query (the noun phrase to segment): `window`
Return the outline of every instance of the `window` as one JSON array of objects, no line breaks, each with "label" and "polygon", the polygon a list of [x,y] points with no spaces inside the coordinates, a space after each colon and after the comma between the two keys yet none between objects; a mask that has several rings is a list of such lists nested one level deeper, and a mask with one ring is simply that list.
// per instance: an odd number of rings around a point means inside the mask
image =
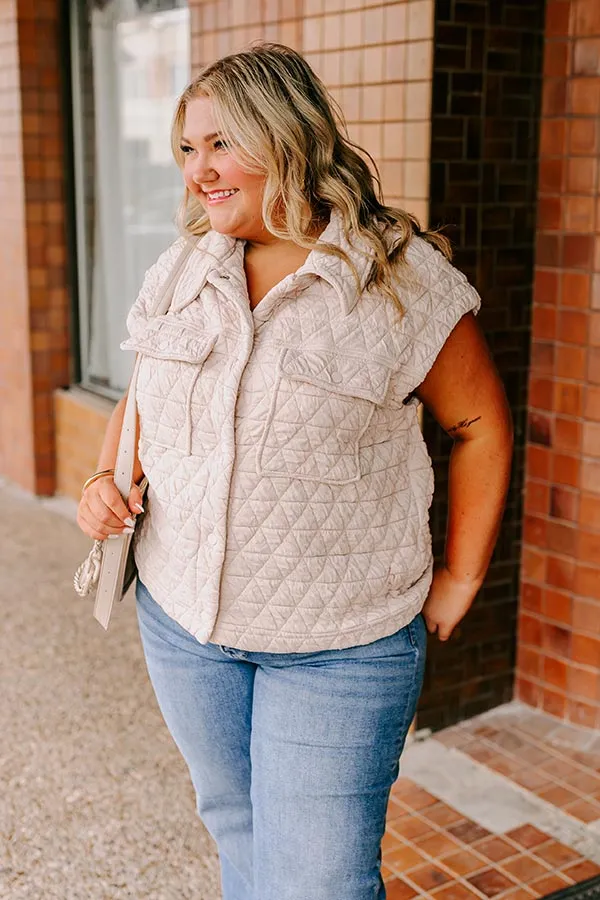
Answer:
[{"label": "window", "polygon": [[176,236],[175,214],[183,193],[182,178],[170,151],[170,130],[175,101],[190,79],[190,28],[187,2],[175,0],[71,0],[72,77],[77,257],[82,385],[115,398],[127,387],[133,360],[118,348],[125,335],[125,317],[137,294],[146,270]]}]

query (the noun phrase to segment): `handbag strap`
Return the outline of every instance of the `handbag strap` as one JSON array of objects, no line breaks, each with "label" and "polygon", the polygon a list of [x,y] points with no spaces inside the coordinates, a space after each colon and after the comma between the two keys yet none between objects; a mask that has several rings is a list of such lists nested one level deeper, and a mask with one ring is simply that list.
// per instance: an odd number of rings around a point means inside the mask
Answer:
[{"label": "handbag strap", "polygon": [[[115,464],[114,483],[126,502],[132,483],[136,444],[137,422],[136,390],[140,359],[138,353],[129,386]],[[194,240],[187,239],[159,293],[157,301],[150,316],[154,317],[165,314],[170,307],[177,279],[184,265],[196,244]]]}]

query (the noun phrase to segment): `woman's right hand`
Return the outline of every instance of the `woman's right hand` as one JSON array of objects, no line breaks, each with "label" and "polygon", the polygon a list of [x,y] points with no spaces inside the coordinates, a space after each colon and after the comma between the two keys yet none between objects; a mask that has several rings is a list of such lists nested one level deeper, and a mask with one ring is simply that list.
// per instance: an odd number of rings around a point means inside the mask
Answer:
[{"label": "woman's right hand", "polygon": [[124,502],[110,475],[98,479],[90,484],[83,492],[78,509],[77,522],[82,531],[95,540],[102,540],[125,533],[132,533],[135,525],[134,516],[138,513],[143,511],[142,504],[142,495],[137,485],[133,485],[128,500],[129,508]]}]

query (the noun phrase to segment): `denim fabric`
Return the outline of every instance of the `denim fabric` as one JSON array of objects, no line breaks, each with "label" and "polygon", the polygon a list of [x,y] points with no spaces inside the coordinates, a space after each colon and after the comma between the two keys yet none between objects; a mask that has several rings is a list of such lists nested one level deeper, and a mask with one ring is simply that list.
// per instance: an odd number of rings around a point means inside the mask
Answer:
[{"label": "denim fabric", "polygon": [[217,843],[221,865],[223,900],[383,900],[386,895],[380,874],[381,848],[389,792],[399,770],[398,762],[422,686],[427,631],[421,616],[394,634],[368,644],[340,650],[285,654],[244,651],[209,643],[202,644],[164,613],[140,582],[137,589],[138,619],[148,670],[164,720],[188,766],[196,793],[198,814]]}]

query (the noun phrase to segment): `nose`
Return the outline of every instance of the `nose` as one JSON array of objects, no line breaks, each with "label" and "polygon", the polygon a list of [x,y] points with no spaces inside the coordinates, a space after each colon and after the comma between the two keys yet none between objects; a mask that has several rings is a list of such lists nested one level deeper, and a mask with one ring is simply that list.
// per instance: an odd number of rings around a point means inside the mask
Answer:
[{"label": "nose", "polygon": [[215,170],[211,168],[206,157],[198,153],[194,164],[191,176],[193,181],[200,186],[214,181],[218,176]]}]

